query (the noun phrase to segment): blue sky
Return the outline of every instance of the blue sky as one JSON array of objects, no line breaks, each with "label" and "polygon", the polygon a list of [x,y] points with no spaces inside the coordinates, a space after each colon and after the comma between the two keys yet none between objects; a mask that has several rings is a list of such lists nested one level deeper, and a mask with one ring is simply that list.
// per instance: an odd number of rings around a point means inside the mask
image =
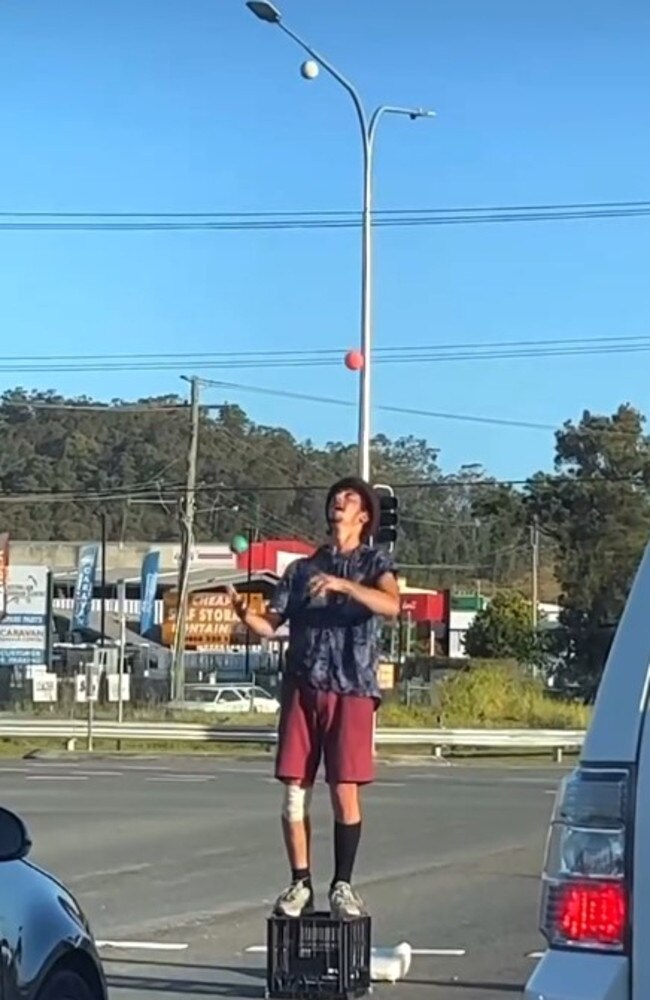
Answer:
[{"label": "blue sky", "polygon": [[[360,149],[356,123],[347,96],[323,75],[309,84],[298,75],[301,53],[280,31],[255,20],[238,0],[9,0],[1,5],[0,211],[233,211],[358,209],[360,194]],[[370,107],[381,102],[430,105],[439,113],[434,123],[387,119],[377,147],[376,208],[385,209],[650,199],[650,118],[649,5],[636,0],[615,4],[601,0],[400,0],[282,0],[285,20],[354,79]],[[327,348],[358,345],[359,235],[354,231],[163,233],[34,233],[0,231],[2,355]],[[647,334],[650,293],[648,262],[650,219],[377,230],[375,342],[380,346]],[[376,402],[558,425],[586,407],[607,412],[626,400],[650,412],[646,355],[376,366]],[[374,428],[390,435],[416,434],[439,446],[444,469],[478,461],[500,477],[521,477],[551,461],[553,434],[375,412]],[[285,424],[300,438],[352,440],[356,433],[355,410],[232,392],[228,394],[260,422]],[[0,386],[50,387],[109,399],[185,390],[175,372],[0,375]],[[223,371],[223,379],[356,400],[357,378],[342,367],[333,369]],[[205,399],[220,401],[224,395],[209,389]]]}]

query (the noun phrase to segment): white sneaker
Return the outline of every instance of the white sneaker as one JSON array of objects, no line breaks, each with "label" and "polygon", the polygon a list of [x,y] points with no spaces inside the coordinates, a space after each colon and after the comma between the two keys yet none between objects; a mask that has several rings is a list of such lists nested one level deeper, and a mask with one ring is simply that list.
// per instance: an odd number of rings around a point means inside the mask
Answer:
[{"label": "white sneaker", "polygon": [[276,901],[273,912],[278,915],[293,918],[299,918],[303,913],[313,911],[314,905],[314,894],[311,885],[301,879],[288,886],[280,895]]},{"label": "white sneaker", "polygon": [[330,891],[329,895],[330,909],[332,917],[336,919],[347,919],[360,916],[366,912],[364,903],[360,896],[354,891],[349,883],[341,881],[334,884]]}]

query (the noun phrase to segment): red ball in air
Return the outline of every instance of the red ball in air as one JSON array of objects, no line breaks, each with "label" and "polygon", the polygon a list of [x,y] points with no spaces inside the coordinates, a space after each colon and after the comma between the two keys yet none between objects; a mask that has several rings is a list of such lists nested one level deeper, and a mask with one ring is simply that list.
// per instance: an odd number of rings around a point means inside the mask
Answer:
[{"label": "red ball in air", "polygon": [[350,350],[346,353],[344,361],[347,368],[352,371],[358,371],[362,369],[364,365],[364,358],[362,353],[357,350]]}]

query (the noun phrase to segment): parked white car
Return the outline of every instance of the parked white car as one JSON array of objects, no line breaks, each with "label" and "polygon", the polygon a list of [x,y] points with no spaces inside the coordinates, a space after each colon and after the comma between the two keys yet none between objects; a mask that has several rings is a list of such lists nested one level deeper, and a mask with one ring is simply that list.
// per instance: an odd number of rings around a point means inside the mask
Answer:
[{"label": "parked white car", "polygon": [[542,883],[541,928],[549,947],[526,986],[525,1000],[647,1000],[650,996],[650,753],[650,726],[645,723],[649,709],[650,673],[650,549],[648,545],[631,590],[605,668],[579,766],[562,782],[555,805],[549,833]]},{"label": "parked white car", "polygon": [[276,714],[280,709],[279,701],[261,687],[244,683],[231,685],[219,684],[203,684],[187,685],[185,691],[185,699],[181,707],[186,710],[225,714],[253,712],[267,714]]}]

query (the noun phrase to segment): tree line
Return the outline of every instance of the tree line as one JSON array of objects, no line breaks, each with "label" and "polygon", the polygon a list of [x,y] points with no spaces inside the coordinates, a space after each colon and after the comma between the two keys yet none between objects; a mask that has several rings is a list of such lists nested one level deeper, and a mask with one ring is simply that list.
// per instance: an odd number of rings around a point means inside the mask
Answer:
[{"label": "tree line", "polygon": [[[438,448],[427,440],[408,435],[392,440],[379,434],[373,441],[372,464],[376,481],[398,483],[400,530],[396,556],[414,582],[435,587],[484,588],[488,594],[506,586],[531,595],[531,525],[537,525],[541,538],[540,597],[561,600],[564,649],[561,654],[576,676],[597,677],[650,528],[650,440],[644,432],[644,415],[626,403],[609,416],[584,412],[578,422],[568,421],[556,432],[554,468],[533,474],[522,488],[500,483],[479,465],[464,466],[451,475],[441,472]],[[110,539],[178,539],[178,505],[186,472],[189,425],[188,408],[175,395],[101,404],[84,397],[69,399],[53,391],[39,392],[16,388],[0,396],[0,498],[0,527],[16,538],[39,540],[83,540],[97,537],[101,514],[107,514]],[[325,489],[335,478],[356,470],[356,447],[340,442],[299,441],[284,427],[257,424],[236,404],[201,411],[198,465],[197,537],[221,542],[249,527],[260,537],[321,538]]]},{"label": "tree line", "polygon": [[[645,419],[638,410],[625,403],[609,416],[584,412],[579,422],[567,421],[556,433],[554,471],[540,472],[531,477],[523,490],[503,486],[483,492],[474,505],[477,515],[500,517],[506,510],[512,524],[536,525],[551,547],[561,609],[559,630],[551,632],[551,641],[537,641],[537,653],[556,660],[559,677],[576,686],[588,699],[593,696],[635,573],[650,532],[650,439],[644,432]],[[512,604],[509,621],[512,626]]]},{"label": "tree line", "polygon": [[[178,538],[178,504],[185,478],[189,430],[189,410],[177,396],[114,402],[105,406],[85,397],[68,399],[56,393],[15,389],[0,396],[0,492],[5,498],[0,514],[2,525],[14,538],[80,540],[98,536],[101,513],[107,514],[109,538],[170,540]],[[201,541],[225,540],[251,526],[259,537],[298,537],[316,540],[323,536],[325,491],[335,478],[356,471],[356,446],[334,441],[319,447],[310,441],[299,441],[284,427],[255,424],[237,404],[200,411],[196,535]],[[478,518],[472,509],[477,490],[494,482],[482,468],[470,465],[449,476],[441,473],[437,446],[410,435],[393,440],[379,435],[373,441],[373,468],[375,481],[409,484],[399,489],[400,531],[397,557],[411,568],[412,579],[433,585],[496,586],[526,572],[530,562],[527,541],[514,534],[504,518]],[[40,503],[33,494],[45,494]]]}]

